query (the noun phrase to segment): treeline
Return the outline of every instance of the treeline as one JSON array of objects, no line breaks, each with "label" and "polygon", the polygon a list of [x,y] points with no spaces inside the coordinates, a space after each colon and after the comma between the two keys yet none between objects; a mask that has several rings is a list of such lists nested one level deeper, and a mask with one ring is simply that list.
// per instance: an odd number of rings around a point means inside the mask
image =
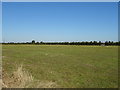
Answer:
[{"label": "treeline", "polygon": [[94,41],[89,41],[91,42],[84,41],[86,42],[82,41],[84,42],[35,42],[35,40],[31,41],[33,42],[26,42],[22,43],[18,42],[18,43],[13,42],[3,43],[1,44],[14,44],[12,45],[17,44],[27,44],[40,45],[99,45],[103,46],[108,45],[106,46],[111,45],[120,45],[120,41],[118,42],[108,41],[104,42],[98,41],[100,42]]}]

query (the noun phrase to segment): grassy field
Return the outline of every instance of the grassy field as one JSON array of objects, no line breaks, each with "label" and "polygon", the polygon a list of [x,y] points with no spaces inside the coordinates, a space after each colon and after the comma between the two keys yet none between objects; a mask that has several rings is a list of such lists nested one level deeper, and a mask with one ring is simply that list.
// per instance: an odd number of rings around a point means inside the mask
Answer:
[{"label": "grassy field", "polygon": [[[109,87],[114,88],[118,86],[118,59],[118,47],[116,46],[79,46],[52,45],[3,45],[2,47],[3,49],[2,54],[3,62],[2,60],[3,66],[3,81],[7,84],[8,84],[8,87],[18,87],[16,86],[11,86],[7,82],[7,80],[10,81],[14,72],[17,70],[20,71],[21,69],[17,69],[22,65],[22,70],[28,72],[34,79],[34,81],[38,81],[36,84],[35,82],[33,86],[30,87],[39,87],[41,86],[37,84],[42,84],[41,87],[48,87],[46,86],[53,87],[72,88],[111,88]],[[23,74],[22,72],[23,76],[25,76],[24,72]]]}]

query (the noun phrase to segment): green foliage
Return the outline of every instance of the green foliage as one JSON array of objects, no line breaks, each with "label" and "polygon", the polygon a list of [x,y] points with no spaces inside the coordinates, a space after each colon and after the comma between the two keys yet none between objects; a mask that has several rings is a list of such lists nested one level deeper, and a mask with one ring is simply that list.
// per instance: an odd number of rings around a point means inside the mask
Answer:
[{"label": "green foliage", "polygon": [[32,44],[35,44],[35,40],[32,40]]},{"label": "green foliage", "polygon": [[18,45],[25,44],[30,44],[43,45],[100,45],[98,46],[105,44],[103,45],[109,46],[113,46],[114,44],[114,46],[118,45],[116,46],[120,45],[120,42],[116,42],[110,41],[103,42],[99,41],[100,42],[94,41],[89,41],[91,42],[86,41],[78,42],[42,42],[44,41],[39,42],[35,42],[35,40],[32,40],[32,42],[16,43],[12,42],[4,43],[1,44],[11,45],[16,45],[20,44]]}]

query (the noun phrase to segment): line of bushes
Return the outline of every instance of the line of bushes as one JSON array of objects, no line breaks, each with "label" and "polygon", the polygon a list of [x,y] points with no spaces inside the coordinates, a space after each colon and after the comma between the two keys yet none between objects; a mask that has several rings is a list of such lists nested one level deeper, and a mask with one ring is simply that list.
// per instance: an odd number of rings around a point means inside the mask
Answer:
[{"label": "line of bushes", "polygon": [[14,44],[12,45],[16,44],[14,45],[19,44],[28,44],[41,45],[101,45],[103,46],[108,45],[106,46],[111,45],[120,45],[120,41],[118,42],[108,41],[104,42],[98,41],[100,42],[95,41],[91,41],[89,42],[85,41],[79,42],[41,42],[43,41],[39,42],[35,42],[35,40],[32,40],[32,42],[26,42],[22,43],[24,42],[19,43],[21,42],[15,43],[15,42],[1,43],[4,44]]}]

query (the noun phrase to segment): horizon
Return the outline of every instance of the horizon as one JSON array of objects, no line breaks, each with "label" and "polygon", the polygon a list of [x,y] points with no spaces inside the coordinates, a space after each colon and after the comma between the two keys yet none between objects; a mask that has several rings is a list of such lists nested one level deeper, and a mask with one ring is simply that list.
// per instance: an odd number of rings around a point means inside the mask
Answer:
[{"label": "horizon", "polygon": [[[48,43],[62,43],[69,42],[67,43],[78,42],[95,42],[93,41],[40,41],[30,40],[32,41],[27,41],[15,42],[14,41],[2,42],[3,43],[32,43],[30,42],[35,41],[35,43],[39,42],[40,44],[41,42]],[[98,43],[100,42],[102,43],[109,42],[115,42],[113,43],[118,42],[120,42],[120,41],[94,41]]]},{"label": "horizon", "polygon": [[3,36],[3,42],[12,42],[10,41],[19,42],[25,42],[35,40],[36,42],[38,41],[51,42],[51,41],[58,42],[71,42],[94,41],[103,41],[101,42],[110,41],[118,41],[118,3],[116,2],[65,2],[41,2],[37,3],[33,2],[3,2],[2,6],[3,10],[2,14],[3,14],[3,32],[2,38]]}]

